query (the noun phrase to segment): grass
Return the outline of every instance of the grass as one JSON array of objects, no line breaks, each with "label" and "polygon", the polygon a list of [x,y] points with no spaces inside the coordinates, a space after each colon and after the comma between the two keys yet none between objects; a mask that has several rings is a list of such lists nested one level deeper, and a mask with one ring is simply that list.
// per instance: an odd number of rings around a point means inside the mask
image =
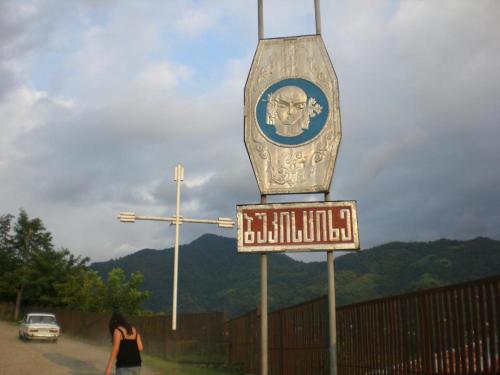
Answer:
[{"label": "grass", "polygon": [[[143,363],[152,370],[154,375],[245,375],[245,373],[236,369],[230,369],[222,367],[217,367],[206,364],[198,363],[199,364],[185,363],[191,360],[197,362],[205,360],[209,363],[215,359],[219,360],[221,358],[209,357],[205,358],[200,355],[186,356],[181,359],[182,362],[171,361],[155,356],[149,355],[143,352],[142,351],[141,356]],[[98,345],[109,350],[111,345],[107,342],[102,342],[94,341],[75,336],[71,336],[71,338],[92,345]]]},{"label": "grass", "polygon": [[222,364],[225,360],[225,356],[221,353],[193,353],[191,354],[180,354],[175,358],[178,362],[194,364]]},{"label": "grass", "polygon": [[142,353],[141,356],[143,360],[143,363],[155,371],[155,374],[162,375],[216,375],[220,374],[233,375],[244,375],[242,371],[219,368],[214,368],[204,367],[201,365],[195,365],[169,361]]}]

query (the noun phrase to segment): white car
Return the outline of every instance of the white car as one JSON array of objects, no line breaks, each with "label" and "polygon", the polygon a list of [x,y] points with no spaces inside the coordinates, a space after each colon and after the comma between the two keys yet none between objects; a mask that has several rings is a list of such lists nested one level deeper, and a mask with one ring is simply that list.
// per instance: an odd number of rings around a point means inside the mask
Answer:
[{"label": "white car", "polygon": [[30,313],[25,316],[20,325],[19,332],[19,337],[24,340],[39,339],[56,342],[60,334],[60,327],[57,323],[55,315],[43,313]]}]

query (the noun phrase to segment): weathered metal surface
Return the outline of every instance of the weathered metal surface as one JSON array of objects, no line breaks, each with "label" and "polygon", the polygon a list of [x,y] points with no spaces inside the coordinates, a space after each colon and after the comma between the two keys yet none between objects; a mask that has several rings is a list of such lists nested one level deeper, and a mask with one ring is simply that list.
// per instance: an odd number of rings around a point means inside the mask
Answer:
[{"label": "weathered metal surface", "polygon": [[[500,326],[500,276],[446,287],[433,289],[341,307],[337,309],[338,363],[338,373],[342,375],[364,375],[371,374],[394,375],[417,374],[421,375],[442,374],[500,374],[499,330]],[[273,312],[269,316],[270,375],[299,374],[303,375],[328,374],[328,313],[327,298],[325,297]],[[225,322],[228,349],[228,363],[241,363],[248,373],[257,373],[259,357],[250,353],[258,353],[257,317],[254,313]]]},{"label": "weathered metal surface", "polygon": [[359,240],[357,218],[356,201],[339,201],[332,202],[282,203],[278,204],[242,205],[237,206],[238,238],[238,253],[248,252],[310,251],[333,250],[359,250]]},{"label": "weathered metal surface", "polygon": [[245,87],[245,142],[261,194],[279,194],[329,192],[329,190],[341,137],[338,84],[337,78],[320,34],[307,36],[273,39],[260,39]]}]

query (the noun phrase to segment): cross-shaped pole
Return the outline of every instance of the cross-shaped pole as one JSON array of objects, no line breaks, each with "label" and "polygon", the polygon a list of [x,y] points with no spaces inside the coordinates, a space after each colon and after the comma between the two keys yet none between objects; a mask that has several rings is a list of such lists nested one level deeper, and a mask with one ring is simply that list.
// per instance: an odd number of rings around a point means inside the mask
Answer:
[{"label": "cross-shaped pole", "polygon": [[132,223],[138,220],[161,221],[166,221],[175,226],[174,264],[173,289],[172,318],[172,330],[176,330],[177,322],[177,311],[178,267],[179,228],[182,223],[193,223],[216,224],[222,228],[230,228],[234,226],[234,221],[230,218],[218,218],[217,220],[201,219],[193,219],[183,218],[180,214],[180,185],[184,178],[184,168],[179,163],[175,168],[174,180],[177,186],[176,201],[176,216],[167,217],[139,216],[132,212],[121,212],[117,217],[121,222]]}]

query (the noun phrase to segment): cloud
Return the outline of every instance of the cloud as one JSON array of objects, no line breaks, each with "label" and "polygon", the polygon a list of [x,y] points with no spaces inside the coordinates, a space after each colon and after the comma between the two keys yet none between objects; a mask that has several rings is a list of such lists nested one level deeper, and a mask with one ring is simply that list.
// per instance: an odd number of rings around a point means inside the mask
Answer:
[{"label": "cloud", "polygon": [[[235,216],[235,204],[259,202],[259,193],[243,141],[243,88],[257,43],[257,16],[254,1],[178,1],[124,4],[78,0],[68,5],[49,0],[28,2],[8,1],[0,4],[0,204],[6,213],[25,207],[30,215],[42,217],[58,244],[101,261],[143,247],[165,248],[173,245],[172,231],[163,223],[137,223],[128,227],[116,221],[116,213],[128,210],[147,215],[173,215],[175,208],[174,166],[181,162],[186,169],[182,192],[182,212],[185,217],[208,218]],[[366,247],[392,240],[430,240],[441,237],[465,238],[480,235],[500,238],[499,182],[500,96],[500,52],[498,48],[500,8],[498,1],[351,1],[322,2],[322,34],[339,78],[343,135],[332,187],[332,199],[357,199],[362,245]],[[265,2],[265,36],[314,33],[313,2],[294,1]],[[236,232],[205,225],[184,225],[181,242],[187,242],[208,231],[234,236]],[[270,201],[312,199],[306,196],[270,197]],[[301,259],[323,259],[324,254],[297,256]]]},{"label": "cloud", "polygon": [[166,90],[176,86],[180,78],[183,80],[188,79],[190,75],[189,68],[183,65],[175,67],[166,62],[161,63],[155,63],[148,66],[140,73],[137,82],[140,87],[143,87],[143,90],[149,91],[150,89],[157,90],[157,89]]},{"label": "cloud", "polygon": [[192,8],[182,14],[182,15],[176,23],[180,33],[186,34],[193,38],[200,35],[203,31],[215,26],[217,19],[216,8],[214,7],[209,8],[205,7],[204,9],[196,9]]}]

